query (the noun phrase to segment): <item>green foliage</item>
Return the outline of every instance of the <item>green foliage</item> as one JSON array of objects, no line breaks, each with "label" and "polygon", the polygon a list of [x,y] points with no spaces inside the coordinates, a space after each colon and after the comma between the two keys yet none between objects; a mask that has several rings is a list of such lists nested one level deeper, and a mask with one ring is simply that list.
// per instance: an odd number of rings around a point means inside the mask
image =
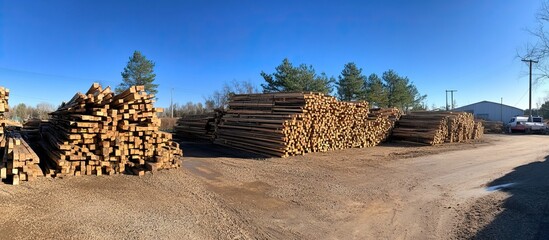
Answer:
[{"label": "green foliage", "polygon": [[371,74],[368,78],[366,84],[366,98],[365,98],[372,106],[385,107],[388,105],[388,97],[387,93],[386,88],[381,79],[375,74]]},{"label": "green foliage", "polygon": [[380,107],[396,107],[403,110],[416,109],[424,109],[428,108],[423,103],[427,96],[421,95],[414,84],[406,77],[399,76],[395,71],[389,70],[383,73],[381,78],[375,74],[371,74],[367,79],[362,73],[362,69],[357,67],[355,63],[351,62],[345,64],[337,83],[333,77],[329,78],[324,73],[317,75],[313,67],[302,64],[298,67],[293,66],[288,59],[284,59],[280,65],[275,68],[276,72],[271,74],[260,72],[266,83],[261,85],[264,93],[275,92],[305,92],[309,91],[329,94],[332,90],[332,85],[334,81],[337,89],[337,95],[340,100],[347,101],[365,100],[369,102],[371,106]]},{"label": "green foliage", "polygon": [[[537,113],[538,116],[542,116],[545,119],[549,119],[549,101],[545,101],[538,110]],[[528,113],[528,110],[525,110],[525,115],[529,114]]]},{"label": "green foliage", "polygon": [[420,95],[416,87],[411,83],[407,77],[403,77],[399,76],[394,70],[389,70],[383,73],[382,78],[384,82],[387,94],[387,107],[396,107],[405,110],[412,108],[420,108],[422,104],[426,97],[426,95]]},{"label": "green foliage", "polygon": [[346,101],[350,101],[363,100],[365,97],[365,91],[366,77],[362,73],[362,69],[357,67],[354,62],[352,62],[345,64],[340,76],[339,77],[339,81],[336,83],[337,87],[337,93],[340,100]]},{"label": "green foliage", "polygon": [[425,95],[420,95],[415,85],[406,77],[401,77],[394,70],[389,70],[384,72],[381,78],[375,74],[371,74],[366,81],[366,95],[365,99],[373,106],[380,107],[396,107],[405,110],[413,109],[418,110],[423,110],[427,108],[423,103],[427,96]]},{"label": "green foliage", "polygon": [[317,75],[313,67],[302,64],[295,68],[286,57],[280,65],[275,68],[276,72],[272,74],[268,74],[262,71],[261,74],[267,84],[261,84],[264,93],[274,92],[307,92],[311,91],[316,92],[320,92],[328,94],[332,91],[332,84],[336,80],[332,77],[327,77],[324,73]]},{"label": "green foliage", "polygon": [[133,55],[129,59],[127,65],[124,70],[121,74],[123,79],[119,86],[114,90],[118,93],[122,92],[132,86],[139,85],[144,85],[146,92],[150,94],[156,94],[157,90],[158,84],[154,84],[154,82],[156,75],[154,72],[155,63],[148,59],[138,51],[134,51]]}]

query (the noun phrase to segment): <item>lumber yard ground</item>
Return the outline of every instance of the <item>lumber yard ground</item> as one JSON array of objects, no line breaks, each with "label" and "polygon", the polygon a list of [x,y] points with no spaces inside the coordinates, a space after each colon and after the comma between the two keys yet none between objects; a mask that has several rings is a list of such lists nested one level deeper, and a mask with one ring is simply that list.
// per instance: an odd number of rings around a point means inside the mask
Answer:
[{"label": "lumber yard ground", "polygon": [[46,239],[111,239],[115,238],[140,239],[459,239],[468,238],[491,239],[543,239],[549,237],[549,164],[546,159],[549,154],[549,137],[541,135],[486,135],[481,142],[422,147],[391,143],[386,143],[372,148],[350,149],[326,153],[315,153],[296,157],[263,159],[206,143],[182,142],[185,156],[182,168],[159,172],[139,177],[129,175],[52,178],[41,178],[18,186],[0,185],[0,234],[1,238]]}]

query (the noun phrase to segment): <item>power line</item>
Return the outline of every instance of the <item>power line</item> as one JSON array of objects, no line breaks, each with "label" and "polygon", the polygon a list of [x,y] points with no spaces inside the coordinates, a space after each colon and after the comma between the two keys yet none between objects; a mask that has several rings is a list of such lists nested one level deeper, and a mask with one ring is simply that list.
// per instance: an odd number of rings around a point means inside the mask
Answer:
[{"label": "power line", "polygon": [[517,106],[519,103],[524,97],[528,92],[528,91],[527,89],[524,93],[519,99],[514,106]]}]

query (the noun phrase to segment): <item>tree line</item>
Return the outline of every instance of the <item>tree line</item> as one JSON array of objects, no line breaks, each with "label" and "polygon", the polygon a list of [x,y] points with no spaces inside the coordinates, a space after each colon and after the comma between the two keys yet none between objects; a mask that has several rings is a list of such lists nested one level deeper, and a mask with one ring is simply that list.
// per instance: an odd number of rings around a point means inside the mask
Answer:
[{"label": "tree line", "polygon": [[[333,76],[329,77],[323,72],[318,74],[312,65],[300,64],[295,66],[285,57],[280,65],[276,66],[274,73],[268,74],[263,71],[259,74],[266,83],[261,84],[261,91],[265,93],[282,92],[317,92],[336,95],[341,101],[367,101],[374,107],[396,107],[403,110],[416,109],[425,109],[423,102],[427,95],[421,95],[414,84],[407,77],[398,75],[394,70],[389,70],[382,73],[381,77],[374,73],[366,77],[355,63],[351,62],[346,64],[337,79]],[[189,102],[185,104],[176,103],[166,108],[164,112],[159,114],[160,117],[178,117],[209,112],[219,108],[226,108],[231,95],[240,94],[259,93],[260,89],[249,81],[233,81],[229,83],[225,83],[220,90],[216,90],[201,103]],[[139,51],[134,51],[121,73],[122,80],[115,90],[118,94],[134,85],[144,85],[147,93],[156,95],[159,84],[155,84],[156,75],[154,71],[155,63],[147,58]],[[56,109],[50,104],[42,103],[33,108],[22,103],[12,107],[11,113],[7,115],[13,119],[24,120],[31,118],[48,119],[48,113]]]},{"label": "tree line", "polygon": [[[259,74],[266,82],[261,85],[263,93],[284,92],[318,92],[336,95],[341,101],[367,101],[374,107],[396,107],[403,110],[416,109],[426,109],[423,102],[427,96],[421,95],[415,85],[405,76],[401,76],[393,70],[388,70],[382,73],[381,77],[374,73],[366,77],[362,72],[362,68],[357,67],[352,61],[346,64],[337,79],[333,76],[329,77],[323,72],[318,74],[312,65],[302,64],[294,66],[286,57],[279,66],[275,66],[275,73],[269,74],[263,71]],[[225,83],[221,89],[213,92],[210,96],[206,98],[204,104],[190,103],[170,106],[164,115],[170,116],[173,108],[174,115],[189,114],[197,112],[211,111],[217,108],[225,108],[231,94],[254,93],[260,92],[250,81],[234,81],[229,84]],[[156,93],[158,85],[153,83],[155,79],[154,68],[155,64],[136,50],[121,74],[124,81],[115,89],[120,92],[133,85],[145,85],[145,90],[149,93]]]},{"label": "tree line", "polygon": [[407,77],[398,75],[394,70],[389,70],[382,73],[381,77],[374,73],[370,74],[367,78],[362,72],[362,69],[358,67],[352,62],[345,64],[343,69],[337,80],[333,77],[327,77],[325,73],[317,74],[312,66],[304,64],[295,67],[288,59],[284,59],[280,65],[275,68],[275,72],[271,74],[261,72],[261,76],[265,79],[265,84],[262,84],[263,92],[296,92],[306,91],[321,92],[327,94],[331,94],[335,90],[335,94],[341,101],[368,101],[372,106],[379,107],[396,107],[403,110],[416,109],[425,109],[423,101],[426,99],[427,95],[421,95],[415,85]]},{"label": "tree line", "polygon": [[3,114],[8,118],[18,121],[22,121],[34,118],[40,119],[44,120],[49,118],[49,113],[53,112],[57,108],[53,105],[48,103],[40,103],[35,106],[28,105],[21,103],[10,107],[10,111]]}]

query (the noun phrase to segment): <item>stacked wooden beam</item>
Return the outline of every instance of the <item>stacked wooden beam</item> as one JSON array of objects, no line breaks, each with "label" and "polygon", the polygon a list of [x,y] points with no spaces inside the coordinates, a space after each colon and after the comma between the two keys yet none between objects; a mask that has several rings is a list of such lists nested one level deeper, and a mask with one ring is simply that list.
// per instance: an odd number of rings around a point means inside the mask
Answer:
[{"label": "stacked wooden beam", "polygon": [[160,121],[156,114],[162,110],[153,107],[154,96],[146,93],[143,86],[134,86],[119,94],[114,94],[109,87],[103,88],[95,82],[85,94],[78,93],[68,102],[52,113],[50,122],[41,127],[42,135],[44,139],[42,145],[52,160],[48,174],[63,175],[96,175],[129,172],[141,175],[147,170],[165,169],[179,167],[179,158],[183,155],[177,143],[173,142],[171,134],[159,131]]},{"label": "stacked wooden beam", "polygon": [[9,89],[0,86],[0,158],[2,158],[2,154],[4,153],[4,148],[6,144],[5,137],[4,138],[6,124],[4,121],[4,113],[9,111],[9,106],[8,102],[9,98]]},{"label": "stacked wooden beam", "polygon": [[23,127],[21,129],[22,136],[28,141],[36,141],[40,139],[40,135],[39,128],[41,124],[42,120],[38,119],[29,119],[29,120],[24,123],[23,122]]},{"label": "stacked wooden beam", "polygon": [[304,154],[310,152],[321,152],[346,148],[374,146],[385,139],[393,124],[389,116],[383,115],[381,111],[377,112],[380,117],[370,116],[367,102],[341,102],[332,97],[317,93],[271,93],[269,94],[250,94],[234,95],[229,102],[229,107],[218,126],[216,143],[263,154],[281,157]]},{"label": "stacked wooden beam", "polygon": [[433,112],[423,111],[421,112],[413,112],[410,114],[402,116],[393,130],[392,137],[397,140],[408,141],[428,144],[433,145],[449,142],[463,142],[472,139],[475,137],[483,137],[480,135],[474,135],[475,122],[472,114],[463,112]]},{"label": "stacked wooden beam", "polygon": [[5,112],[9,112],[9,106],[8,102],[9,98],[9,93],[10,93],[9,89],[0,86],[0,114],[4,113]]},{"label": "stacked wooden beam", "polygon": [[176,135],[180,138],[196,138],[208,140],[213,141],[215,133],[216,126],[217,112],[213,112],[209,113],[196,115],[190,115],[182,117],[178,120],[175,129]]},{"label": "stacked wooden beam", "polygon": [[0,179],[8,179],[14,185],[18,185],[20,181],[30,181],[36,178],[37,176],[42,175],[42,171],[38,165],[40,161],[40,159],[19,133],[13,132],[6,133],[6,144],[4,149],[4,153],[2,161],[2,166],[0,169]]}]

